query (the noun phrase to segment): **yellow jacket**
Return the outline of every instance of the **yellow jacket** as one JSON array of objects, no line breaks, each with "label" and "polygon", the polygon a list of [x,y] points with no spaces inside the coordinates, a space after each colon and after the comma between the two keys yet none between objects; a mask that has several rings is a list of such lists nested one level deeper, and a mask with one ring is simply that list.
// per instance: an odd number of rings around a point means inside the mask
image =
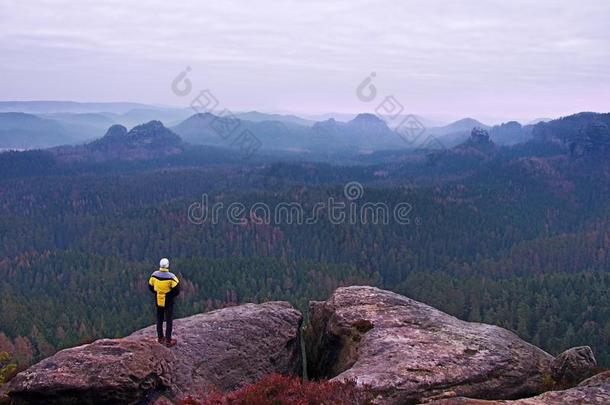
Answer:
[{"label": "yellow jacket", "polygon": [[149,289],[156,294],[156,302],[158,307],[166,307],[166,300],[169,305],[180,291],[178,278],[166,268],[160,268],[159,270],[154,272],[149,279]]}]

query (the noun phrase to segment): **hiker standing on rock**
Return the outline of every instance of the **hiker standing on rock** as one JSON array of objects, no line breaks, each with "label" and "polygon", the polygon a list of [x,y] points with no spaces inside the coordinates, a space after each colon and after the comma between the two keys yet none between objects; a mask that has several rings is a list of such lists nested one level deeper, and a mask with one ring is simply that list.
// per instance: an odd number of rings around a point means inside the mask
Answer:
[{"label": "hiker standing on rock", "polygon": [[[166,257],[160,260],[160,266],[159,270],[154,272],[149,279],[149,287],[150,291],[156,294],[157,324],[157,333],[159,343],[164,344],[168,347],[172,347],[176,345],[176,340],[172,339],[173,309],[174,301],[175,297],[179,295],[180,289],[179,280],[174,274],[169,271],[169,261]],[[166,332],[164,337],[163,330],[163,323],[165,319],[166,325]]]}]

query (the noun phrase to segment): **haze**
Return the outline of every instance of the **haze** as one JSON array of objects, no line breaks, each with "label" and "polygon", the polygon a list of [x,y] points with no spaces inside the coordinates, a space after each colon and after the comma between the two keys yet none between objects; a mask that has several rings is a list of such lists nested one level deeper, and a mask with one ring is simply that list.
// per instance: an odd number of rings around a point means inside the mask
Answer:
[{"label": "haze", "polygon": [[162,1],[0,1],[0,100],[129,101],[188,107],[190,101],[171,92],[170,83],[187,65],[192,69],[190,77],[196,89],[211,89],[224,106],[232,109],[309,114],[328,112],[371,112],[376,106],[356,98],[355,87],[372,72],[376,73],[375,85],[381,95],[394,95],[409,112],[447,118],[470,116],[489,121],[554,117],[585,110],[609,111],[610,91],[610,2],[604,1],[406,1],[233,1],[215,2],[185,1],[180,4]]}]

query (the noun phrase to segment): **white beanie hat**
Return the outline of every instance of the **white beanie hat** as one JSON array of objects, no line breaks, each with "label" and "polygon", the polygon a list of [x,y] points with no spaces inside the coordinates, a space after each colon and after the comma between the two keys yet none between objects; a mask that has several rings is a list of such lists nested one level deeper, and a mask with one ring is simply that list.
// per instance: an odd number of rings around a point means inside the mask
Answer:
[{"label": "white beanie hat", "polygon": [[169,268],[169,264],[170,264],[168,259],[167,258],[163,258],[160,260],[160,264],[159,264],[161,268]]}]

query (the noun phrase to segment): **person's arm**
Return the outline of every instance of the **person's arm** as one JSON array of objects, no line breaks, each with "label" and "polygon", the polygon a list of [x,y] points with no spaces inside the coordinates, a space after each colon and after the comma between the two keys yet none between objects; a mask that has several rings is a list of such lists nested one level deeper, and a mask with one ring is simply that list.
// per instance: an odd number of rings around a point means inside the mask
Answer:
[{"label": "person's arm", "polygon": [[149,289],[152,293],[156,293],[154,286],[154,278],[150,276],[148,284]]},{"label": "person's arm", "polygon": [[180,293],[180,284],[179,280],[175,275],[172,280],[172,282],[171,286],[172,286],[170,293],[169,293],[173,299],[174,298],[177,297]]}]

